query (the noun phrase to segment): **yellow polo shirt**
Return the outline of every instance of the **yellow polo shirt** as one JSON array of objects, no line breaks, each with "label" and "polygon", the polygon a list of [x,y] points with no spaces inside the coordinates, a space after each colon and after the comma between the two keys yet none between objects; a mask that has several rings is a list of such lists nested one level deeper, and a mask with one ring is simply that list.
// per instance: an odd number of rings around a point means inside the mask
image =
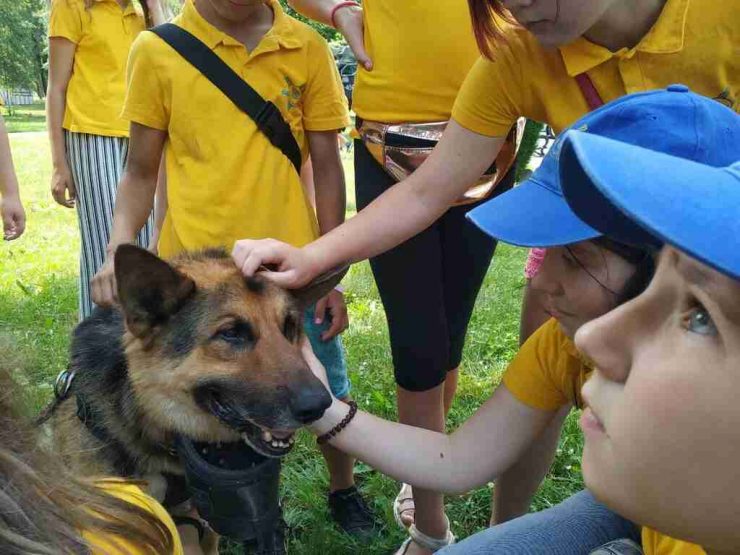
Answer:
[{"label": "yellow polo shirt", "polygon": [[[160,236],[159,253],[167,258],[183,251],[219,246],[231,249],[237,239],[272,237],[300,247],[318,237],[318,225],[311,205],[304,192],[300,178],[288,158],[269,141],[250,118],[236,107],[224,94],[155,34],[147,32],[140,35],[133,47],[129,63],[129,88],[124,109],[124,117],[139,124],[168,132],[165,150],[168,181],[168,210]],[[266,99],[274,103],[289,123],[305,160],[308,154],[306,131],[335,131],[350,124],[341,82],[328,45],[313,29],[285,14],[276,0],[270,2],[275,18],[271,29],[251,53],[243,44],[209,24],[197,11],[191,0],[187,0],[182,13],[173,21],[200,39]]]},{"label": "yellow polo shirt", "polygon": [[688,85],[693,91],[718,100],[739,111],[740,78],[740,2],[723,0],[668,0],[654,26],[634,48],[620,50],[614,53],[583,38],[558,49],[544,49],[528,31],[510,28],[507,32],[507,44],[497,49],[494,61],[478,59],[461,89],[453,110],[453,118],[467,129],[488,136],[503,136],[519,116],[547,123],[558,133],[588,112],[589,108],[573,76],[586,72],[605,102],[636,92],[663,88],[677,82]]},{"label": "yellow polo shirt", "polygon": [[370,73],[359,66],[353,97],[353,110],[364,119],[385,122],[422,122],[441,121],[449,119],[456,95],[469,70],[479,55],[472,31],[471,22],[466,2],[462,0],[365,0],[363,4],[365,46],[375,66]]},{"label": "yellow polo shirt", "polygon": [[72,73],[66,93],[66,108],[63,123],[64,129],[75,132],[109,136],[128,137],[129,123],[120,116],[126,92],[125,76],[127,59],[134,39],[145,27],[144,17],[139,7],[135,8],[131,1],[123,10],[115,0],[94,0],[87,10],[83,0],[52,0],[49,27],[49,37],[62,37],[76,44]]},{"label": "yellow polo shirt", "polygon": [[593,370],[591,366],[577,350],[572,340],[566,336],[555,319],[550,319],[544,324],[524,343],[515,357],[509,365],[503,377],[503,382],[509,391],[521,402],[531,407],[543,410],[554,411],[567,404],[583,407],[581,389]]},{"label": "yellow polo shirt", "polygon": [[706,551],[698,545],[674,539],[646,527],[642,527],[642,545],[645,555],[706,555]]},{"label": "yellow polo shirt", "polygon": [[[138,486],[127,483],[122,480],[110,479],[98,481],[97,486],[109,494],[146,510],[151,513],[167,527],[173,538],[173,551],[169,554],[156,554],[159,555],[183,555],[184,553],[180,538],[175,525],[169,513],[154,499],[142,491]],[[115,537],[99,531],[89,530],[81,532],[82,537],[90,544],[92,555],[154,555],[150,552],[145,552],[138,549],[121,537]]]}]

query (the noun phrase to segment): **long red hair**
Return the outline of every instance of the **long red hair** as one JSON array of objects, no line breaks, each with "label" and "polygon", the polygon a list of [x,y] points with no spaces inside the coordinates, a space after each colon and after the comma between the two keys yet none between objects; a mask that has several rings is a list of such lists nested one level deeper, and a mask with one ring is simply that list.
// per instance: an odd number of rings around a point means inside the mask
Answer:
[{"label": "long red hair", "polygon": [[493,57],[496,45],[502,43],[505,37],[501,23],[504,22],[509,24],[516,25],[517,23],[511,14],[502,4],[499,0],[468,0],[473,29],[479,49],[482,55],[490,59]]}]

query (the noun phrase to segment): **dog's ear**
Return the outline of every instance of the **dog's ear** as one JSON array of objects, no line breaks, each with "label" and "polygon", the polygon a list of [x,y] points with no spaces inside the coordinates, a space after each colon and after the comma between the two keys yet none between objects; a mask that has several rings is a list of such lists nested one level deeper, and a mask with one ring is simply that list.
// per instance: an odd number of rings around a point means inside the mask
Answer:
[{"label": "dog's ear", "polygon": [[343,278],[349,270],[349,266],[345,265],[323,274],[301,289],[297,289],[291,292],[301,308],[308,308],[330,292]]},{"label": "dog's ear", "polygon": [[133,245],[125,244],[118,247],[115,253],[114,262],[118,296],[126,321],[128,329],[137,337],[144,337],[156,326],[162,324],[173,314],[179,310],[184,302],[193,295],[196,289],[194,281],[176,270],[166,262],[146,250]]}]

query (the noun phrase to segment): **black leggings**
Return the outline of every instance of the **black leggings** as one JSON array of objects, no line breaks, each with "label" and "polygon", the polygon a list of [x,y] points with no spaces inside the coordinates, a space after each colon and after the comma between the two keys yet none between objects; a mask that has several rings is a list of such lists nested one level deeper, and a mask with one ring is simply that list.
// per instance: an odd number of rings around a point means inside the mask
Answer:
[{"label": "black leggings", "polygon": [[[467,328],[477,296],[496,248],[496,242],[464,218],[465,214],[477,205],[471,204],[450,209],[427,229],[395,248],[370,260],[373,273],[385,310],[389,328],[396,383],[405,390],[420,392],[432,389],[444,382],[447,372],[459,367]],[[355,140],[355,179],[357,206],[360,211],[395,183],[369,153],[361,141]],[[511,169],[494,193],[499,194],[511,188],[515,172]],[[398,207],[399,218],[403,213],[403,207]]]}]

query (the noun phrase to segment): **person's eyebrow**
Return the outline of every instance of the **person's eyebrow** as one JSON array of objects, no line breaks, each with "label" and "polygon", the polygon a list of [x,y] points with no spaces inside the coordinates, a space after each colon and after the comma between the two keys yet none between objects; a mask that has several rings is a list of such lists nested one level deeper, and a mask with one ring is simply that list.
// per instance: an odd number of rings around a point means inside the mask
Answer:
[{"label": "person's eyebrow", "polygon": [[593,244],[583,243],[577,243],[572,245],[567,245],[566,250],[570,252],[570,254],[578,259],[585,264],[594,263],[594,261],[598,260],[601,254],[603,261],[603,254],[600,249],[600,248]]},{"label": "person's eyebrow", "polygon": [[726,317],[740,324],[740,282],[710,269],[699,262],[679,252],[679,257],[675,266],[676,270],[687,283],[691,284],[705,292]]}]

